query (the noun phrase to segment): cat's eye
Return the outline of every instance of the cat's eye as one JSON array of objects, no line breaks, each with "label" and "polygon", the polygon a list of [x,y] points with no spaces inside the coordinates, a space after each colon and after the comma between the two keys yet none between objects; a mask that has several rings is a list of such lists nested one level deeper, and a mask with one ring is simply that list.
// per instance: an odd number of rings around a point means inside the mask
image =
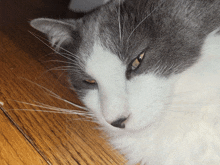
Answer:
[{"label": "cat's eye", "polygon": [[142,61],[145,55],[145,53],[140,54],[136,59],[135,58],[131,65],[131,69],[134,70],[138,68]]},{"label": "cat's eye", "polygon": [[96,81],[92,79],[91,80],[89,79],[85,80],[83,80],[87,83],[92,84],[96,84]]}]

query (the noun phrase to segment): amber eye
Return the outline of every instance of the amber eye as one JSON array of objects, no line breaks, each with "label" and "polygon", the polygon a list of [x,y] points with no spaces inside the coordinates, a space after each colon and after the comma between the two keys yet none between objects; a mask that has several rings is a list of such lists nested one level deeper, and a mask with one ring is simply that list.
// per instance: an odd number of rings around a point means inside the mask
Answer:
[{"label": "amber eye", "polygon": [[134,61],[133,61],[131,65],[131,69],[134,70],[140,65],[144,57],[145,53],[140,54]]},{"label": "amber eye", "polygon": [[96,84],[96,81],[91,79],[92,80],[88,79],[87,80],[83,80],[87,83],[92,84]]}]

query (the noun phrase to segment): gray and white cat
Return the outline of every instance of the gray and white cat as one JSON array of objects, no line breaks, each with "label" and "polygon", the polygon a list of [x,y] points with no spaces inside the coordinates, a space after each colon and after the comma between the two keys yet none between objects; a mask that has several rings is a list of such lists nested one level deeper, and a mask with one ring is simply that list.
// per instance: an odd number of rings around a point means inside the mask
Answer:
[{"label": "gray and white cat", "polygon": [[129,164],[139,163],[149,165],[220,165],[220,28],[220,0],[112,0],[79,20],[57,20],[42,18],[31,21],[31,26],[40,31],[47,34],[53,47],[61,53],[66,54],[72,68],[69,72],[69,80],[82,101],[94,115],[100,125],[110,138],[110,143],[127,157]]}]

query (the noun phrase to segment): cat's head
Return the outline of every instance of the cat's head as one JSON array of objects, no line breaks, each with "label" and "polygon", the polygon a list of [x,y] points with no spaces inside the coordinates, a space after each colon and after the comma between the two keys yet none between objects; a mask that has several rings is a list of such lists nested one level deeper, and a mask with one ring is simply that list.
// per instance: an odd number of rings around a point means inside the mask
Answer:
[{"label": "cat's head", "polygon": [[172,89],[177,75],[193,64],[197,60],[201,43],[194,31],[198,25],[184,23],[183,14],[179,12],[179,19],[171,18],[173,13],[170,13],[169,5],[160,0],[154,1],[135,1],[129,0],[119,4],[111,2],[94,11],[89,15],[77,20],[57,20],[42,18],[31,21],[31,26],[48,35],[51,43],[54,48],[66,57],[70,64],[69,77],[70,82],[84,104],[89,108],[101,125],[109,129],[118,131],[138,130],[149,126],[160,119],[163,114],[172,97]]}]

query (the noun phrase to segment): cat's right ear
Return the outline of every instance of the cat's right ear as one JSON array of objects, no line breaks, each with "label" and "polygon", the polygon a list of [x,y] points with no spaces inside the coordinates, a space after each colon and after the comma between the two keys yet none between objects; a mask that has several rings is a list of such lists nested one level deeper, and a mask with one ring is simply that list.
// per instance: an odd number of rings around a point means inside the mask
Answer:
[{"label": "cat's right ear", "polygon": [[51,44],[55,49],[59,50],[59,49],[62,44],[66,44],[71,43],[74,39],[72,34],[77,31],[78,24],[80,24],[80,20],[77,21],[73,20],[69,21],[52,19],[44,18],[37,18],[39,19],[35,19],[30,22],[30,25],[37,30],[47,35],[49,39]]}]

